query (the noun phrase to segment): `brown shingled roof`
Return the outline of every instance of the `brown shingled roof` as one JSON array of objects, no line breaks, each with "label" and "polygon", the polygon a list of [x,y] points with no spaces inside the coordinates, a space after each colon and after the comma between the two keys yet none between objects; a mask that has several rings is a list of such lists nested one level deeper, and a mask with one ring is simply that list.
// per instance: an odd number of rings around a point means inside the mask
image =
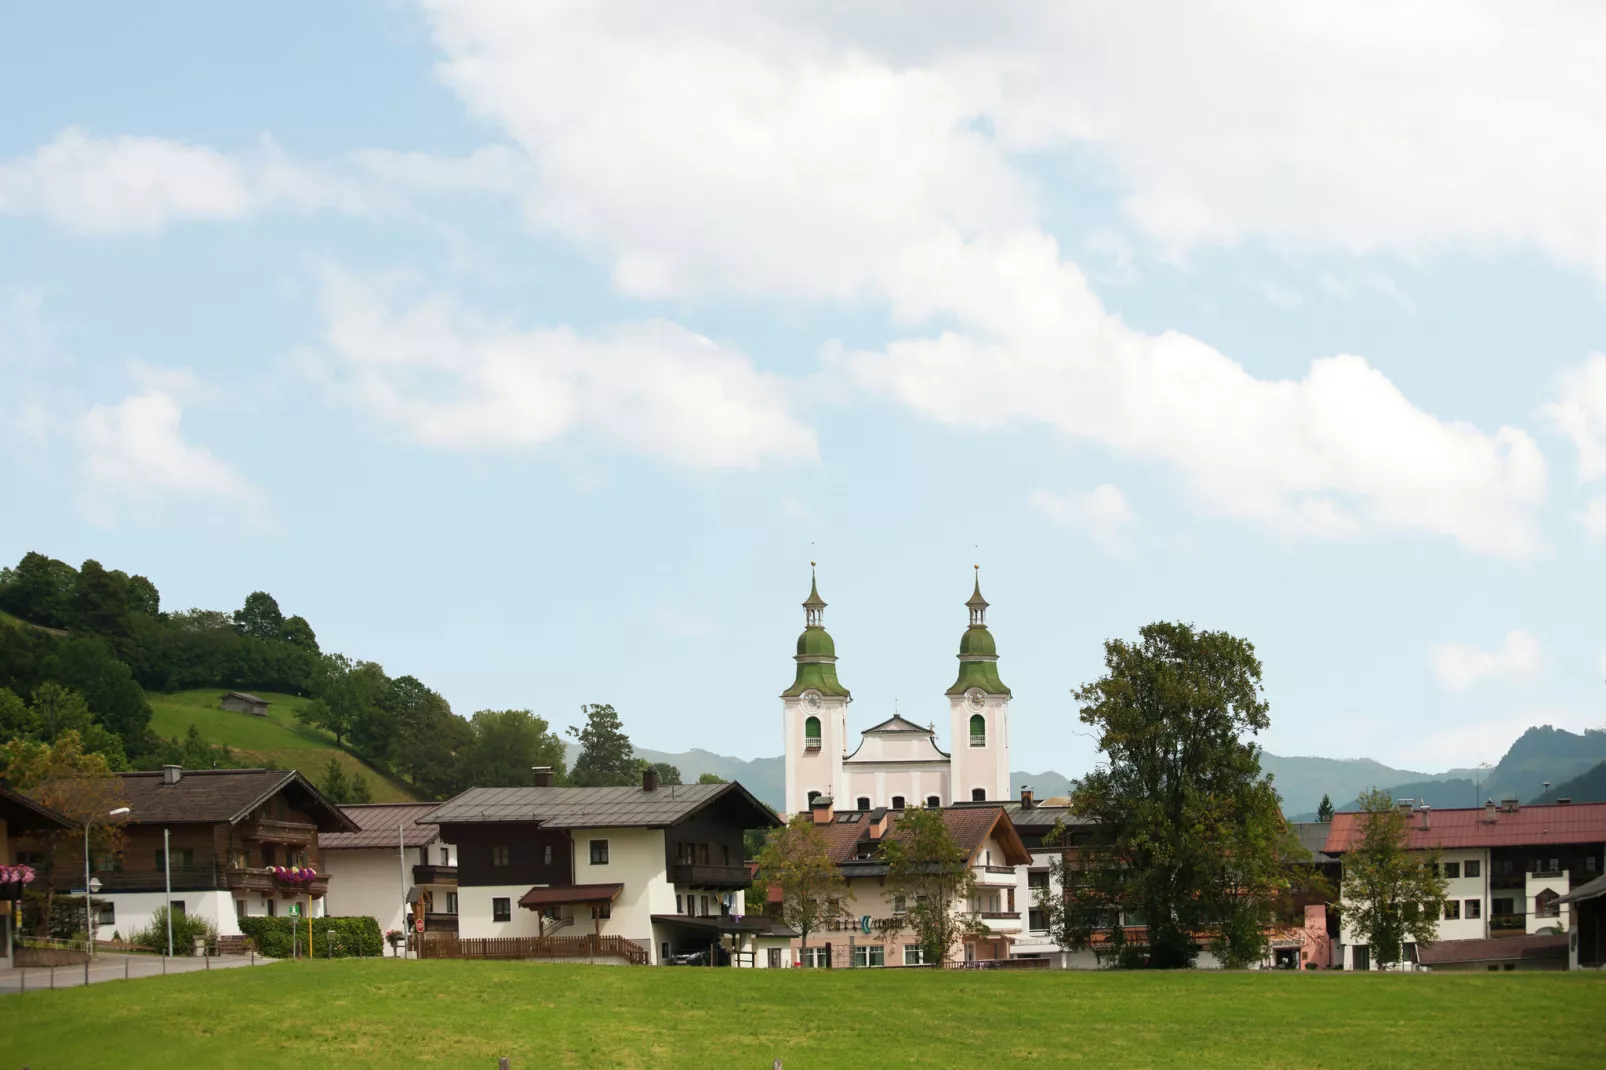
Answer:
[{"label": "brown shingled roof", "polygon": [[1514,937],[1439,941],[1418,947],[1418,961],[1425,966],[1483,962],[1567,960],[1569,936],[1563,935],[1535,935]]},{"label": "brown shingled roof", "polygon": [[132,810],[125,820],[132,825],[206,823],[236,823],[248,817],[260,804],[280,791],[287,793],[293,805],[311,815],[320,832],[359,832],[359,828],[297,771],[253,769],[184,770],[177,784],[165,784],[163,772],[117,773],[125,802]]},{"label": "brown shingled roof", "polygon": [[[1606,803],[1585,804],[1522,805],[1515,814],[1497,809],[1494,822],[1488,821],[1486,808],[1429,809],[1429,829],[1421,829],[1421,811],[1411,814],[1407,824],[1407,849],[1463,848],[1606,843]],[[1353,850],[1362,838],[1364,813],[1345,812],[1334,814],[1324,849],[1330,855]]]},{"label": "brown shingled roof", "polygon": [[40,831],[74,827],[74,823],[34,800],[10,789],[4,782],[0,782],[0,819],[4,819],[10,832]]},{"label": "brown shingled roof", "polygon": [[[940,811],[956,844],[968,854],[973,854],[994,833],[1006,855],[1003,864],[1012,865],[1030,864],[1031,858],[1002,807],[971,806],[963,808],[945,808]],[[820,829],[826,841],[833,862],[839,865],[854,861],[855,845],[867,838],[874,811],[841,811],[832,823]],[[891,815],[892,823],[885,838],[891,840],[898,838],[896,823],[898,814]]]},{"label": "brown shingled roof", "polygon": [[326,833],[319,837],[319,846],[324,849],[397,849],[403,840],[407,848],[428,846],[440,840],[440,829],[436,824],[418,824],[420,818],[437,808],[438,803],[357,804],[339,806],[342,813],[357,825],[359,832]]}]

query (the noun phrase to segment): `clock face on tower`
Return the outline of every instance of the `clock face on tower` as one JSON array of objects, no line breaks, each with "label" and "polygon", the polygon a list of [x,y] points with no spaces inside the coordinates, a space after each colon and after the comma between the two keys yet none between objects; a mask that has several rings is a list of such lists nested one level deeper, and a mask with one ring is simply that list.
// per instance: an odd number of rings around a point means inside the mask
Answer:
[{"label": "clock face on tower", "polygon": [[803,703],[805,707],[812,711],[818,710],[821,705],[821,696],[819,692],[810,690],[804,693],[803,698]]},{"label": "clock face on tower", "polygon": [[981,711],[985,705],[985,695],[980,689],[972,688],[966,694],[966,702],[968,707],[974,711]]}]

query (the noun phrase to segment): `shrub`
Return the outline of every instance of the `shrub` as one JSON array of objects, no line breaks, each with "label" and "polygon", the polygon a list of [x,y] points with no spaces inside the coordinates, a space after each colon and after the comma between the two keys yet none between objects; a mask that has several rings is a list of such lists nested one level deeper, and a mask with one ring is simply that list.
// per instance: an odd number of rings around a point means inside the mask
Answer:
[{"label": "shrub", "polygon": [[[379,957],[382,953],[382,936],[374,917],[325,917],[311,919],[313,957],[330,957],[330,930],[333,930],[333,957]],[[252,939],[258,952],[272,958],[290,958],[294,952],[293,932],[299,932],[301,952],[306,953],[307,918],[303,917],[245,917],[238,920],[241,931]]]},{"label": "shrub", "polygon": [[[193,956],[195,937],[202,937],[209,943],[214,942],[218,935],[217,927],[206,919],[185,914],[175,913],[172,918],[173,952],[175,956]],[[147,928],[133,931],[130,935],[130,943],[163,951],[167,948],[167,909],[164,905],[153,914],[151,923]]]}]

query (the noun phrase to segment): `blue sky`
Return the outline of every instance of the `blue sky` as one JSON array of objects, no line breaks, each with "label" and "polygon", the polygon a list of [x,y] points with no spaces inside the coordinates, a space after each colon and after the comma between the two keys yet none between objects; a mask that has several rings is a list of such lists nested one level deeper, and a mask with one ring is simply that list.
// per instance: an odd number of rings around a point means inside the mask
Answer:
[{"label": "blue sky", "polygon": [[6,13],[0,46],[0,557],[94,558],[156,579],[166,608],[233,607],[258,588],[312,621],[324,646],[420,676],[460,711],[524,706],[566,726],[584,701],[614,702],[640,746],[771,755],[813,559],[859,728],[899,711],[942,725],[972,568],[979,561],[1014,706],[1014,766],[1077,773],[1093,759],[1069,691],[1099,674],[1102,641],[1163,617],[1239,633],[1262,654],[1277,753],[1369,757],[1426,770],[1495,760],[1526,725],[1601,726],[1606,647],[1596,609],[1606,528],[1606,206],[1606,81],[1588,48],[1602,16],[1567,5],[1291,10],[1221,4],[1205,20],[1023,5],[784,5],[395,4],[277,5],[271,15],[206,4],[36,6]]}]

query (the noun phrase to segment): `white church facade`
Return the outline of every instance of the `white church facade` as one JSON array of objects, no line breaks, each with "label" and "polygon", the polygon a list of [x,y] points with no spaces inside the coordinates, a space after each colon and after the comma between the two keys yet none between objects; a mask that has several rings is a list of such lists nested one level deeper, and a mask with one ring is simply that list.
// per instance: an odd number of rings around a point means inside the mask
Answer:
[{"label": "white church facade", "polygon": [[805,604],[806,626],[797,643],[795,680],[782,694],[785,743],[785,804],[788,815],[807,811],[814,797],[830,795],[837,810],[947,806],[956,803],[1010,798],[1008,716],[1011,693],[998,677],[996,645],[985,621],[988,604],[979,592],[979,575],[968,603],[969,625],[960,640],[958,678],[946,691],[952,753],[941,750],[933,730],[896,715],[863,731],[857,745],[850,753],[847,714],[852,694],[837,679],[835,644],[823,626],[824,607],[815,582]]}]

